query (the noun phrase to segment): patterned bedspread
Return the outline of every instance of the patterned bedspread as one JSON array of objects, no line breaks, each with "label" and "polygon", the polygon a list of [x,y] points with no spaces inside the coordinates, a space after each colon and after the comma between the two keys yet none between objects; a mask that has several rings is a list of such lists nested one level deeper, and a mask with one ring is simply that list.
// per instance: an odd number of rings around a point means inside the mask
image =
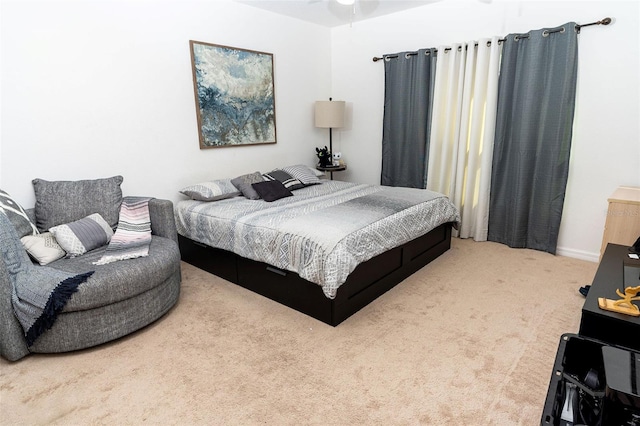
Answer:
[{"label": "patterned bedspread", "polygon": [[320,285],[327,297],[334,299],[338,288],[357,265],[379,254],[425,234],[443,223],[460,221],[459,214],[456,208],[444,195],[426,190],[368,185],[334,181],[326,182],[294,191],[294,196],[268,203],[262,200],[249,200],[241,196],[213,202],[187,200],[176,203],[176,217],[178,233],[200,243],[233,252],[244,257],[298,273],[300,277]]}]

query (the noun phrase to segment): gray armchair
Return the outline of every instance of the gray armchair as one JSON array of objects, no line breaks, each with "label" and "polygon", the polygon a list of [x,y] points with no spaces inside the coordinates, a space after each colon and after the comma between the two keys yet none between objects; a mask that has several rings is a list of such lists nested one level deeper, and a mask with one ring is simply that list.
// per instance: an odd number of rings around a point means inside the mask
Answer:
[{"label": "gray armchair", "polygon": [[[133,332],[155,321],[171,309],[179,298],[181,281],[180,258],[172,202],[167,200],[153,199],[149,201],[152,235],[148,256],[100,265],[92,264],[102,257],[106,247],[101,247],[74,258],[63,258],[46,265],[68,273],[79,273],[90,270],[95,271],[87,281],[79,286],[50,329],[38,337],[31,346],[27,346],[22,328],[13,311],[12,302],[12,286],[5,262],[0,260],[0,355],[8,360],[15,361],[31,353],[57,353],[87,348],[113,340]],[[33,209],[26,212],[32,216]]]}]

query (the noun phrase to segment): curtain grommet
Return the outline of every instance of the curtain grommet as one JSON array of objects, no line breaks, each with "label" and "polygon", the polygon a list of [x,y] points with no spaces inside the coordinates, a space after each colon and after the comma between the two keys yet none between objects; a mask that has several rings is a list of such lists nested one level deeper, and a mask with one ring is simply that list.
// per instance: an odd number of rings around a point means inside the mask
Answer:
[{"label": "curtain grommet", "polygon": [[548,37],[550,33],[549,32],[548,30],[544,30],[542,33],[543,38],[544,37]]}]

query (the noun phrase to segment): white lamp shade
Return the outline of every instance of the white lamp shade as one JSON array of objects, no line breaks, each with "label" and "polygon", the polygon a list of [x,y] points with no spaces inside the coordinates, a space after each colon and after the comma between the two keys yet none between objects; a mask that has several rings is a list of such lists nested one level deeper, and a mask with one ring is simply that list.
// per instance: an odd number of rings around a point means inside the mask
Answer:
[{"label": "white lamp shade", "polygon": [[316,101],[315,106],[315,127],[324,128],[340,128],[344,126],[345,106],[345,101]]}]

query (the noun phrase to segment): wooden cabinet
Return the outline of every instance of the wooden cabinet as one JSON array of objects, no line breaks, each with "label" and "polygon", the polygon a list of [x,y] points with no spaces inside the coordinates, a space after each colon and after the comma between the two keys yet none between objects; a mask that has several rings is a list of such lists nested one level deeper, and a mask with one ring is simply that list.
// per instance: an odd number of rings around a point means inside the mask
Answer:
[{"label": "wooden cabinet", "polygon": [[608,209],[600,254],[601,259],[608,243],[621,244],[619,245],[631,246],[640,235],[640,188],[632,187],[619,187],[611,196],[608,200]]}]

